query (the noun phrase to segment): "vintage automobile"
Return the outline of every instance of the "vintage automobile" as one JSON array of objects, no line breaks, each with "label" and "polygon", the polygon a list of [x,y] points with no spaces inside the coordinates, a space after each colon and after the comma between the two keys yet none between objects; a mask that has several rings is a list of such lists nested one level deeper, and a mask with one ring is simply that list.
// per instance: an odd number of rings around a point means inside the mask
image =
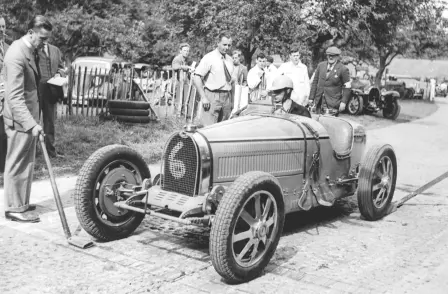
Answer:
[{"label": "vintage automobile", "polygon": [[375,113],[382,110],[383,117],[394,120],[398,118],[401,110],[401,107],[398,101],[400,95],[397,91],[384,89],[380,91],[377,87],[373,86],[369,82],[365,82],[358,80],[354,80],[352,83],[351,95],[346,107],[347,112],[352,115],[359,115],[363,113],[370,114]]},{"label": "vintage automobile", "polygon": [[364,127],[349,120],[331,116],[314,116],[310,118],[287,114],[274,114],[272,105],[268,103],[251,103],[239,116],[227,121],[201,128],[188,124],[169,138],[164,149],[161,173],[152,177],[142,156],[129,147],[121,145],[106,146],[93,153],[83,166],[78,177],[74,198],[77,216],[83,228],[96,239],[107,241],[126,237],[134,232],[146,215],[157,217],[189,225],[211,226],[209,246],[212,263],[217,272],[229,282],[242,282],[258,277],[269,262],[275,251],[282,233],[286,214],[297,211],[308,210],[321,205],[332,206],[337,199],[356,194],[361,215],[367,220],[378,220],[387,213],[394,193],[397,174],[397,160],[393,149],[389,144],[372,146],[366,153],[366,133]]}]

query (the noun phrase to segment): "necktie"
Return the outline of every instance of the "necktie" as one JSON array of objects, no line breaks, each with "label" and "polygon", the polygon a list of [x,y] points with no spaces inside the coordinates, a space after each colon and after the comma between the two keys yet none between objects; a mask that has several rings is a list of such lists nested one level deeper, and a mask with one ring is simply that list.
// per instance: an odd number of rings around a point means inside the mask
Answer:
[{"label": "necktie", "polygon": [[37,49],[35,49],[34,52],[34,56],[36,67],[38,72],[38,76],[40,80],[41,74],[39,66],[39,53]]},{"label": "necktie", "polygon": [[223,61],[223,65],[226,78],[226,82],[227,80],[228,84],[231,80],[231,76],[229,72],[225,63],[224,57],[222,60]]},{"label": "necktie", "polygon": [[0,41],[0,54],[3,59],[4,57],[4,52],[5,54],[4,49],[4,45],[3,41]]}]

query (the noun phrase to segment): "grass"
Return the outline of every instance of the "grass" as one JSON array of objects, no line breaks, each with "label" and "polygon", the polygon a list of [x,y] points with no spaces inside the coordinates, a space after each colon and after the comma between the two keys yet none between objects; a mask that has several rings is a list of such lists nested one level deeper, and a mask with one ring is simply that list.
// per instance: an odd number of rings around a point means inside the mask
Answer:
[{"label": "grass", "polygon": [[[61,158],[51,159],[55,176],[72,175],[76,175],[88,157],[99,148],[112,144],[121,144],[126,145],[134,149],[140,153],[148,164],[156,163],[160,161],[164,145],[171,133],[179,129],[185,124],[183,120],[178,120],[173,118],[147,124],[129,124],[119,123],[115,121],[103,121],[96,117],[87,117],[73,116],[73,117],[58,119],[55,126],[56,132],[56,149],[64,153],[65,157]],[[36,158],[35,167],[35,179],[49,178],[46,164],[42,153],[39,146]],[[0,179],[0,184],[3,185],[3,173]]]}]

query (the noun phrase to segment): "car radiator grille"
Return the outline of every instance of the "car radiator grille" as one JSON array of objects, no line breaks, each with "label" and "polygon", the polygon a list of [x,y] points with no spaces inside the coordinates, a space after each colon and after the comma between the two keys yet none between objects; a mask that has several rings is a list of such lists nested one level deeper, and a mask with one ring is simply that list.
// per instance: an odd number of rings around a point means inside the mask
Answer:
[{"label": "car radiator grille", "polygon": [[190,196],[194,196],[196,193],[198,169],[199,169],[199,160],[197,147],[193,139],[187,136],[176,134],[171,139],[167,145],[164,154],[164,172],[162,186],[163,190],[175,192]]}]

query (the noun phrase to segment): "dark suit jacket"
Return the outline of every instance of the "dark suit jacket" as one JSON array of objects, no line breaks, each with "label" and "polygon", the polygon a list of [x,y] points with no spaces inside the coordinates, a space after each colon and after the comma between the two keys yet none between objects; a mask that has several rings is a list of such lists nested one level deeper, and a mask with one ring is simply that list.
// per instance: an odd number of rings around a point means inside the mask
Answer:
[{"label": "dark suit jacket", "polygon": [[[4,79],[3,74],[4,74],[3,70],[4,64],[4,57],[1,53],[0,55],[0,83],[2,83]],[[5,55],[7,51],[9,47],[9,46],[5,41],[4,45],[4,49]]]},{"label": "dark suit jacket", "polygon": [[[62,59],[62,54],[60,50],[55,45],[48,44],[49,54],[51,69],[51,75],[54,76],[57,72],[63,77],[65,77],[65,72]],[[46,95],[42,95],[42,99],[49,99],[49,103],[56,103],[58,100],[63,98],[63,91],[62,87],[48,84],[47,83],[49,92],[44,89],[41,91],[46,93]]]},{"label": "dark suit jacket", "polygon": [[[317,67],[311,87],[310,95],[309,99],[314,101],[316,105],[320,105],[323,95],[329,107],[338,108],[341,102],[347,103],[350,96],[350,72],[341,62],[337,62],[327,77],[327,67],[328,63],[325,61],[320,63]],[[326,103],[322,100],[322,104]]]},{"label": "dark suit jacket", "polygon": [[4,65],[5,79],[5,96],[3,114],[5,124],[13,128],[18,131],[25,132],[29,131],[37,124],[39,120],[38,73],[33,54],[33,49],[27,47],[23,40],[21,39],[13,42],[6,53]]},{"label": "dark suit jacket", "polygon": [[288,112],[288,113],[298,115],[304,116],[306,117],[311,118],[311,115],[307,108],[303,106],[298,104],[294,101],[293,100],[290,108]]}]

